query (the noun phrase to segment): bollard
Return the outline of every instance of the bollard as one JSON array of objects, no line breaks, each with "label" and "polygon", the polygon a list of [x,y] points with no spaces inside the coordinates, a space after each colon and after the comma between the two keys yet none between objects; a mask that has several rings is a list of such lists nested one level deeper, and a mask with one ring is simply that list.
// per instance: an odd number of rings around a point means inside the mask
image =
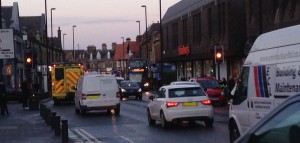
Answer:
[{"label": "bollard", "polygon": [[41,110],[40,108],[42,118],[45,119],[45,114],[46,106],[43,104],[41,104]]},{"label": "bollard", "polygon": [[47,125],[50,125],[51,123],[50,124],[51,120],[50,122],[51,118],[51,109],[47,108],[46,109],[46,120],[45,118]]},{"label": "bollard", "polygon": [[42,110],[43,106],[42,108],[43,104],[40,103],[40,116],[42,116]]},{"label": "bollard", "polygon": [[68,134],[68,120],[64,120],[60,121],[62,122],[62,143],[68,143],[68,137],[69,139]]},{"label": "bollard", "polygon": [[55,125],[54,120],[55,115],[56,117],[56,112],[51,112],[51,128],[54,129],[54,123]]},{"label": "bollard", "polygon": [[55,128],[54,126],[55,130],[55,134],[56,136],[60,136],[61,132],[60,123],[60,116],[55,116],[54,119],[54,124]]}]

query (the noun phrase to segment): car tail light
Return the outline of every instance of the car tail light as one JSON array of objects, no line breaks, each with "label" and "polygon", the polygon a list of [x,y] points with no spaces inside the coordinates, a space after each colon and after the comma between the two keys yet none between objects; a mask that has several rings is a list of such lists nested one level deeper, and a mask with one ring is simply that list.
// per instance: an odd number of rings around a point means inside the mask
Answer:
[{"label": "car tail light", "polygon": [[179,103],[177,102],[167,102],[166,104],[167,108],[174,107],[178,106]]},{"label": "car tail light", "polygon": [[81,100],[86,100],[87,95],[86,94],[82,94]]},{"label": "car tail light", "polygon": [[208,100],[203,100],[200,102],[204,105],[211,105],[212,104],[211,100],[207,99]]},{"label": "car tail light", "polygon": [[116,97],[119,98],[120,98],[120,92],[116,92]]}]

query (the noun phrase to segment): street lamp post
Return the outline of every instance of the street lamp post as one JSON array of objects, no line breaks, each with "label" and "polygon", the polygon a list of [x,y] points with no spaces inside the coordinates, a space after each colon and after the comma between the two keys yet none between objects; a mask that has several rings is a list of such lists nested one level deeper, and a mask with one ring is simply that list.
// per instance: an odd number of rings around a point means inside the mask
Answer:
[{"label": "street lamp post", "polygon": [[51,42],[52,52],[51,51],[52,59],[51,61],[53,62],[54,58],[53,59],[54,54],[53,56],[54,49],[53,38],[53,33],[52,20],[52,11],[56,9],[57,8],[51,8]]},{"label": "street lamp post", "polygon": [[72,29],[73,27],[73,59],[75,62],[75,56],[74,43],[74,29],[76,26],[77,25],[73,25]]},{"label": "street lamp post", "polygon": [[148,60],[149,60],[148,57],[148,43],[147,39],[148,41],[148,36],[147,23],[147,9],[146,5],[144,5],[140,6],[145,8],[145,18],[146,30],[146,34],[145,32],[146,39],[145,37],[146,41],[146,51],[147,57],[146,55],[147,59]]},{"label": "street lamp post", "polygon": [[140,21],[136,21],[139,25],[139,37],[138,35],[139,44],[140,56],[140,60],[142,57],[141,56],[141,52],[140,39],[140,34],[141,36],[140,31]]},{"label": "street lamp post", "polygon": [[47,72],[47,83],[48,87],[47,85],[47,90],[44,91],[47,91],[49,94],[49,92],[51,88],[50,80],[48,79],[50,79],[49,76],[49,58],[48,53],[49,55],[48,39],[48,35],[47,20],[47,0],[45,0],[45,34],[46,50],[46,64],[47,68],[45,69],[47,69],[46,74]]},{"label": "street lamp post", "polygon": [[122,62],[121,66],[122,64],[123,73],[124,79],[125,77],[125,70],[124,57],[124,37],[120,37],[123,39],[123,44],[122,53],[121,64]]},{"label": "street lamp post", "polygon": [[162,86],[164,82],[163,79],[163,50],[164,52],[163,47],[163,34],[162,23],[162,19],[161,4],[161,0],[159,0],[160,14],[160,46],[161,50],[160,52],[161,56],[161,60],[160,60],[161,62],[161,66],[160,64],[161,68],[160,73],[161,71],[160,75],[161,79],[161,84]]}]

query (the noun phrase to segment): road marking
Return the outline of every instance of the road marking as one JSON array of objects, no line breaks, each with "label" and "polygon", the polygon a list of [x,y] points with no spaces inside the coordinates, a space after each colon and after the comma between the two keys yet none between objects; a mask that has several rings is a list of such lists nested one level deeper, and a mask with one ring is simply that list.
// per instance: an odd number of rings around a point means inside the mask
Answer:
[{"label": "road marking", "polygon": [[123,136],[121,136],[121,137],[131,143],[135,143],[134,142],[127,138]]},{"label": "road marking", "polygon": [[88,143],[103,143],[100,141],[96,138],[84,130],[82,129],[74,129],[74,131],[80,135],[82,137],[88,141]]}]

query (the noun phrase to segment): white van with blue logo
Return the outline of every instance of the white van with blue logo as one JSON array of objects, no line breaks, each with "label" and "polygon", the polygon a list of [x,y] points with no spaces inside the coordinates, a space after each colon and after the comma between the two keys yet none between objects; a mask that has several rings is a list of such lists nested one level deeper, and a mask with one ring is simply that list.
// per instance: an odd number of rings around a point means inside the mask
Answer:
[{"label": "white van with blue logo", "polygon": [[294,95],[300,91],[300,25],[297,25],[263,34],[257,38],[245,61],[237,86],[236,90],[232,98],[229,113],[229,118],[230,141],[232,142],[242,134],[250,127],[267,114],[276,106],[282,102],[288,97]]}]

